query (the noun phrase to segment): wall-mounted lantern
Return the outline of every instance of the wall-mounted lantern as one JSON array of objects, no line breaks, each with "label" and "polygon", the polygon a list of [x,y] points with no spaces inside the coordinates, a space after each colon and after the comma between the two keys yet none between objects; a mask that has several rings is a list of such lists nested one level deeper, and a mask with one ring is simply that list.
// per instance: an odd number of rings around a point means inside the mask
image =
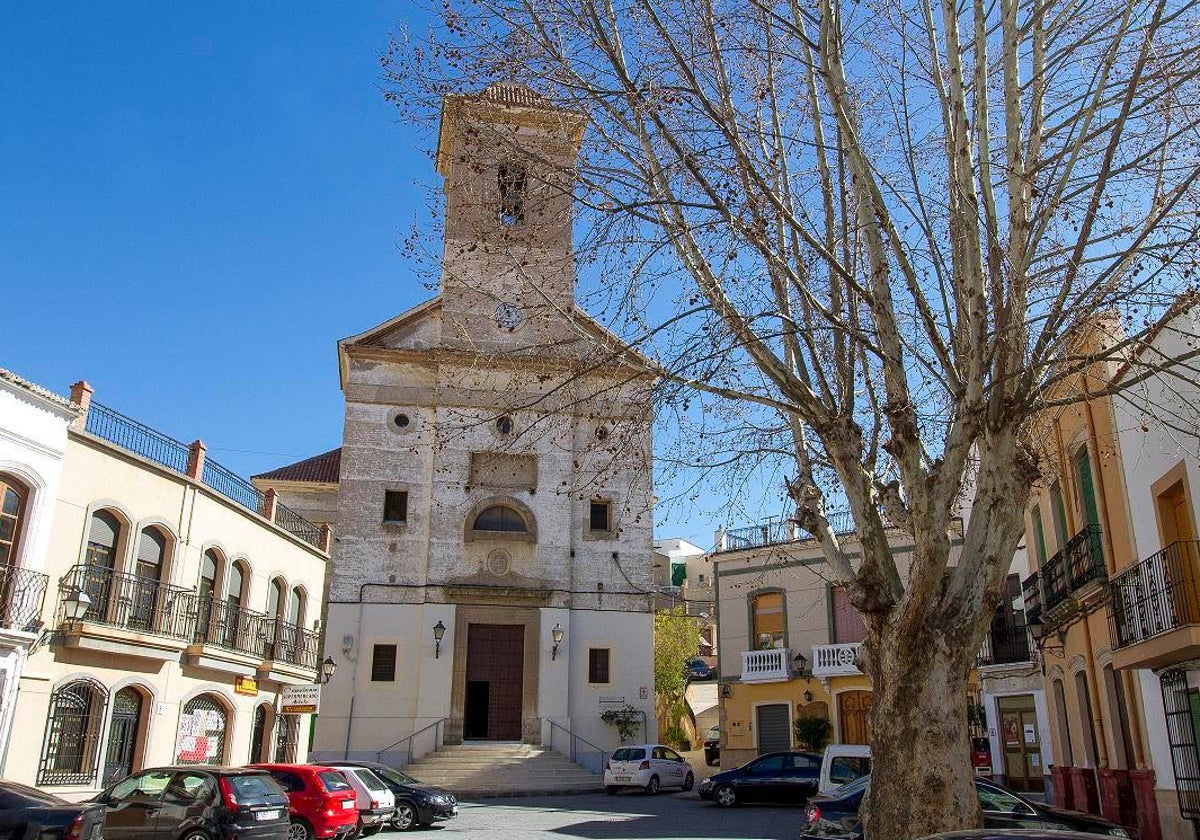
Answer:
[{"label": "wall-mounted lantern", "polygon": [[564,636],[564,632],[559,623],[556,623],[551,632],[553,645],[552,646],[552,662],[556,659],[557,652]]},{"label": "wall-mounted lantern", "polygon": [[440,648],[441,642],[446,632],[446,628],[443,622],[439,620],[432,629],[435,642],[435,659],[440,657]]}]

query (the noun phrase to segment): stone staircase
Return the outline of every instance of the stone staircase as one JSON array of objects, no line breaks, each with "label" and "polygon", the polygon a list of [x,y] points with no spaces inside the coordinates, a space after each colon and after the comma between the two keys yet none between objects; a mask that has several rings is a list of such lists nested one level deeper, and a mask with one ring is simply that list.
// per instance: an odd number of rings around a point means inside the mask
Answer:
[{"label": "stone staircase", "polygon": [[423,782],[445,788],[461,799],[525,795],[549,795],[603,792],[603,779],[575,763],[556,751],[528,744],[487,742],[448,746],[413,761],[403,768],[404,772]]}]

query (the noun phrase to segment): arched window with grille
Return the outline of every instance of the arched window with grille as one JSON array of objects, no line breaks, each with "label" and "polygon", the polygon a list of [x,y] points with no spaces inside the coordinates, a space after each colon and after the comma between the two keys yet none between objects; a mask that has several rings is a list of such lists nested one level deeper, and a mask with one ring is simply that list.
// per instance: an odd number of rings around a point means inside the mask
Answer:
[{"label": "arched window with grille", "polygon": [[17,566],[19,542],[23,521],[27,514],[26,510],[29,492],[26,486],[8,474],[0,473],[0,566]]},{"label": "arched window with grille", "polygon": [[108,692],[104,685],[92,678],[80,678],[59,686],[51,694],[47,724],[37,781],[37,785],[90,785],[95,781],[103,721],[108,700]]},{"label": "arched window with grille", "polygon": [[132,686],[127,686],[114,694],[102,784],[109,785],[140,769],[141,733],[145,704],[142,691]]},{"label": "arched window with grille", "polygon": [[181,765],[210,764],[223,764],[226,759],[226,748],[229,713],[227,708],[215,695],[206,693],[191,699],[184,704],[180,717],[176,749],[176,762]]},{"label": "arched window with grille", "polygon": [[494,505],[480,512],[476,517],[472,528],[477,531],[484,531],[518,533],[528,532],[528,528],[524,519],[519,512],[512,508],[504,505]]},{"label": "arched window with grille", "polygon": [[278,763],[292,763],[296,762],[297,747],[299,736],[299,715],[289,715],[279,715],[277,727],[276,747],[274,761]]},{"label": "arched window with grille", "polygon": [[167,554],[168,536],[157,527],[147,527],[140,532],[137,544],[133,579],[125,578],[123,582],[128,591],[122,593],[122,598],[128,598],[131,603],[128,627],[132,629],[152,630]]},{"label": "arched window with grille", "polygon": [[216,549],[209,548],[205,551],[202,557],[200,577],[198,587],[199,603],[198,628],[198,636],[205,641],[215,642],[219,640],[220,617],[217,615],[214,623],[215,602],[220,570],[223,564],[221,556]]}]

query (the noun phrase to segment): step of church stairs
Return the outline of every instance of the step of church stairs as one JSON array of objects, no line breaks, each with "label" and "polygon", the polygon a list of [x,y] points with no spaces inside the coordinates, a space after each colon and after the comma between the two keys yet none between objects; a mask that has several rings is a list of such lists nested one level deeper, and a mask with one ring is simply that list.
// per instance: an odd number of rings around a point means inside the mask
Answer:
[{"label": "step of church stairs", "polygon": [[445,788],[460,798],[473,798],[527,795],[577,794],[603,791],[603,778],[572,762],[557,751],[528,744],[480,745],[469,744],[443,747],[440,751],[428,754],[404,766],[404,772],[423,782]]}]

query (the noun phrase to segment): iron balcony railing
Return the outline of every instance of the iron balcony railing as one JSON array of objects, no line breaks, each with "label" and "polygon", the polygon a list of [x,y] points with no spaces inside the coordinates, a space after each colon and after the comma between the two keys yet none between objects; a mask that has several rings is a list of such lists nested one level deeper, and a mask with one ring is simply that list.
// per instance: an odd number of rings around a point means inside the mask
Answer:
[{"label": "iron balcony railing", "polygon": [[1070,539],[1060,551],[1047,561],[1040,571],[1041,576],[1044,610],[1051,610],[1068,599],[1071,595],[1088,583],[1105,580],[1106,575],[1100,525],[1088,525]]},{"label": "iron balcony railing", "polygon": [[177,472],[186,473],[188,461],[188,446],[96,402],[91,402],[88,409],[85,431]]},{"label": "iron balcony railing", "polygon": [[311,670],[316,670],[319,659],[319,634],[280,619],[269,619],[264,622],[265,636],[264,659],[294,665]]},{"label": "iron balcony railing", "polygon": [[66,619],[63,601],[76,590],[90,597],[90,603],[82,621],[186,640],[190,637],[195,615],[194,591],[133,574],[119,573],[109,568],[81,564],[73,567],[59,582],[59,623]]},{"label": "iron balcony railing", "polygon": [[1043,603],[1040,576],[1038,572],[1034,572],[1022,582],[1022,591],[1024,606],[1024,612],[1027,624],[1039,621],[1042,615]]},{"label": "iron balcony railing", "polygon": [[[735,551],[796,541],[810,538],[807,532],[800,528],[791,518],[777,521],[725,531],[725,547],[719,551]],[[852,515],[849,511],[840,511],[826,515],[836,535],[850,534],[855,531]]]},{"label": "iron balcony railing", "polygon": [[[87,432],[183,475],[188,474],[189,452],[188,446],[94,401],[89,406],[85,428]],[[217,462],[206,458],[200,476],[201,483],[223,496],[261,516],[267,513],[265,495],[252,484]],[[321,548],[321,535],[320,528],[277,502],[274,521],[276,525],[317,548]]]},{"label": "iron balcony railing", "polygon": [[0,565],[0,625],[7,629],[22,630],[33,625],[41,616],[49,580],[49,575],[11,565]]},{"label": "iron balcony railing", "polygon": [[193,638],[195,643],[209,645],[262,658],[266,640],[267,631],[265,614],[247,609],[235,603],[206,596],[197,598],[196,626]]},{"label": "iron balcony railing", "polygon": [[995,665],[1005,665],[1032,662],[1032,645],[1027,626],[1023,621],[1011,624],[993,624],[985,638],[977,658],[977,663],[982,666]]},{"label": "iron balcony railing", "polygon": [[1200,623],[1200,541],[1177,541],[1116,576],[1109,584],[1111,603],[1109,618],[1113,648],[1126,647],[1186,625]]}]

